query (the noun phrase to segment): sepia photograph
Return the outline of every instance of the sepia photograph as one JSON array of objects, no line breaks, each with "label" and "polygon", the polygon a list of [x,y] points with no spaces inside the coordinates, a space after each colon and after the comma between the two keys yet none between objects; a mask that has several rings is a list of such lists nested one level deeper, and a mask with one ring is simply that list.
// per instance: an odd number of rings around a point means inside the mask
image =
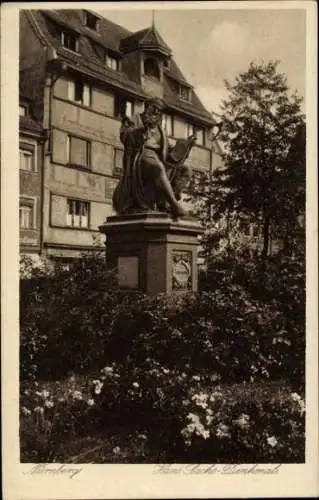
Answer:
[{"label": "sepia photograph", "polygon": [[[230,480],[259,475],[269,482],[287,466],[309,466],[306,420],[312,414],[312,432],[317,420],[308,405],[308,381],[311,376],[307,345],[318,332],[310,318],[308,273],[316,272],[316,253],[307,236],[317,230],[317,219],[309,213],[309,179],[317,181],[313,142],[313,113],[309,108],[309,2],[245,2],[216,2],[213,8],[202,2],[126,4],[33,4],[27,2],[16,8],[18,40],[17,82],[16,171],[17,190],[9,195],[15,198],[17,258],[18,459],[28,479],[79,481],[87,465],[150,465],[156,476],[218,476]],[[305,261],[312,255],[313,272]],[[140,498],[150,498],[147,488]]]}]

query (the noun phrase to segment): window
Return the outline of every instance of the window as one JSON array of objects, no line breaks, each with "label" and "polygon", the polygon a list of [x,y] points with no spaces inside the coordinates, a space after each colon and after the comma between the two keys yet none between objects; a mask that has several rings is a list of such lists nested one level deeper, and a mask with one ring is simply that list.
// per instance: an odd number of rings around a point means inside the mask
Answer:
[{"label": "window", "polygon": [[120,95],[115,96],[115,107],[114,114],[116,117],[120,117],[127,116],[128,118],[132,118],[134,113],[134,103],[131,101]]},{"label": "window", "polygon": [[172,137],[174,135],[173,124],[173,116],[165,114],[163,114],[162,121],[162,126],[167,135]]},{"label": "window", "polygon": [[122,170],[123,164],[123,150],[116,148],[114,150],[114,175],[119,176]]},{"label": "window", "polygon": [[152,58],[146,58],[144,62],[144,74],[147,76],[155,78],[159,80],[160,80],[160,70],[159,65],[156,59]]},{"label": "window", "polygon": [[111,69],[117,71],[119,70],[119,59],[108,54],[106,56],[106,66]]},{"label": "window", "polygon": [[67,155],[69,164],[74,165],[86,167],[90,167],[90,161],[91,143],[88,141],[77,137],[71,136],[67,136]]},{"label": "window", "polygon": [[35,227],[35,214],[34,205],[35,201],[33,198],[29,198],[25,197],[27,198],[21,198],[20,200],[19,213],[19,223],[20,229],[34,229]]},{"label": "window", "polygon": [[69,100],[73,101],[79,104],[86,106],[91,106],[91,87],[83,82],[80,78],[76,78],[76,79],[68,81],[68,96]]},{"label": "window", "polygon": [[23,150],[19,149],[19,155],[20,169],[25,171],[29,171],[30,172],[34,170],[34,159],[33,154],[31,151],[27,150]]},{"label": "window", "polygon": [[187,123],[186,126],[185,130],[186,138],[188,138],[190,136],[195,135],[195,128],[193,124]]},{"label": "window", "polygon": [[73,227],[88,228],[89,222],[89,202],[79,200],[71,199],[67,199],[67,211],[66,222],[67,226]]},{"label": "window", "polygon": [[78,39],[75,33],[74,33],[70,31],[62,31],[61,34],[61,43],[63,47],[75,52],[79,51],[78,50]]},{"label": "window", "polygon": [[125,113],[127,117],[132,118],[133,116],[133,102],[131,101],[126,101],[125,104]]},{"label": "window", "polygon": [[19,105],[19,116],[26,116],[26,107],[21,105]]},{"label": "window", "polygon": [[187,123],[185,129],[185,135],[187,139],[190,135],[195,135],[197,139],[196,142],[197,145],[205,145],[205,131],[203,128],[197,127],[193,124]]},{"label": "window", "polygon": [[99,31],[100,23],[99,19],[96,16],[89,12],[84,12],[84,25],[90,29],[95,31]]},{"label": "window", "polygon": [[180,86],[179,93],[181,99],[187,101],[189,101],[189,94],[190,96],[189,88],[184,86]]},{"label": "window", "polygon": [[197,138],[196,144],[199,145],[204,146],[205,144],[205,130],[202,128],[196,127],[195,130],[195,134]]}]

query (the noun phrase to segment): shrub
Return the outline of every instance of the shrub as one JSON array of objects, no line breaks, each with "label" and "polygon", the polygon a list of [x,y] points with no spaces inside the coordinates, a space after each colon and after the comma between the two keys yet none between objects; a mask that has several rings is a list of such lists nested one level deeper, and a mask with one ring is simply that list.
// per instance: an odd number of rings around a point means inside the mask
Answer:
[{"label": "shrub", "polygon": [[107,332],[111,324],[114,313],[121,302],[131,299],[122,295],[118,288],[114,272],[106,269],[104,258],[94,254],[77,259],[67,265],[56,263],[54,267],[33,268],[26,278],[20,280],[20,345],[21,373],[22,380],[32,377],[43,379],[57,379],[66,376],[68,372],[84,372],[98,365],[103,366],[107,339]]},{"label": "shrub", "polygon": [[193,293],[147,297],[140,294],[124,294],[118,289],[114,274],[106,270],[103,260],[86,257],[72,263],[68,269],[62,267],[49,274],[33,276],[21,282],[21,374],[22,380],[34,375],[38,379],[55,379],[64,377],[69,373],[85,373],[101,368],[107,363],[132,363],[141,368],[145,365],[145,360],[149,358],[171,369],[177,368],[185,370],[187,366],[202,373],[212,373],[223,382],[236,382],[260,379],[286,379],[296,385],[297,391],[303,384],[305,347],[301,305],[292,307],[299,293],[297,284],[291,292],[290,302],[283,306],[283,300],[273,296],[264,302],[234,280],[226,285],[217,280],[213,290]]},{"label": "shrub", "polygon": [[233,285],[226,290],[218,288],[211,292],[205,292],[180,296],[171,297],[139,298],[128,307],[121,305],[114,317],[105,360],[123,363],[131,363],[137,366],[144,367],[147,357],[171,369],[178,368],[182,370],[199,371],[203,374],[215,374],[216,379],[226,382],[233,382],[287,378],[291,383],[302,385],[303,369],[303,337],[296,336],[294,331],[287,328],[285,316],[277,309],[276,304],[264,305],[249,296],[241,287]]},{"label": "shrub", "polygon": [[[21,460],[30,462],[71,461],[70,453],[85,439],[87,443],[96,441],[103,435],[102,443],[109,453],[94,455],[94,445],[92,451],[88,450],[85,461],[102,462],[117,461],[199,463],[289,463],[304,462],[304,397],[277,383],[220,385],[212,383],[209,378],[198,375],[189,376],[184,372],[170,370],[150,361],[148,368],[144,370],[111,365],[89,379],[71,378],[63,384],[47,385],[35,387],[31,384],[21,394]],[[127,438],[140,446],[138,456],[131,446],[126,455],[118,452]],[[105,438],[112,435],[110,442],[121,444],[113,449]]]}]

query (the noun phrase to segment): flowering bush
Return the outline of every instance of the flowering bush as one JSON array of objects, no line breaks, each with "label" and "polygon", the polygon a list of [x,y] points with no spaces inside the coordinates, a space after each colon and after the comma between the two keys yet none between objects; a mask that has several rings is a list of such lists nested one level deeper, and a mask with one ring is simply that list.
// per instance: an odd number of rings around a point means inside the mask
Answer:
[{"label": "flowering bush", "polygon": [[[76,260],[68,265],[39,266],[36,270],[25,264],[20,288],[21,330],[20,354],[21,376],[21,454],[23,461],[69,461],[79,456],[84,460],[105,462],[114,461],[242,461],[271,461],[290,462],[304,460],[304,405],[302,397],[304,368],[304,312],[301,270],[292,281],[290,265],[296,270],[297,263],[282,263],[277,275],[289,290],[286,294],[270,275],[263,280],[263,294],[258,289],[256,264],[242,271],[236,265],[231,274],[220,273],[213,287],[202,292],[148,297],[136,293],[124,294],[118,289],[114,274],[105,269],[104,259],[94,256]],[[96,457],[90,449],[84,459],[80,445],[70,445],[75,440],[96,439],[107,434],[111,428],[113,433],[107,444],[102,440],[107,450]],[[129,443],[135,443],[136,453],[132,459],[132,451],[125,453],[121,444],[125,436]]]},{"label": "flowering bush", "polygon": [[302,397],[288,389],[271,384],[262,386],[247,384],[240,386],[217,386],[212,390],[200,392],[196,392],[190,397],[185,414],[186,425],[181,431],[185,446],[189,448],[184,453],[186,460],[200,462],[210,461],[219,462],[232,462],[251,463],[255,462],[272,463],[303,462],[305,458],[304,437],[304,421],[305,405]]},{"label": "flowering bush", "polygon": [[[74,443],[86,438],[87,452],[80,448],[78,456],[83,460],[98,463],[132,461],[132,449],[122,450],[125,439],[135,443],[135,462],[167,462],[226,463],[275,462],[284,463],[304,461],[304,424],[305,404],[302,396],[277,383],[218,385],[199,375],[191,376],[150,363],[149,368],[143,371],[130,368],[125,375],[122,368],[114,364],[106,367],[89,380],[71,376],[64,384],[56,383],[46,384],[46,389],[26,383],[21,396],[21,460],[29,462],[76,461]],[[96,456],[95,447],[87,445],[102,436],[102,446],[107,452]],[[105,441],[111,430],[113,435],[110,443]]]},{"label": "flowering bush", "polygon": [[87,422],[92,421],[92,407],[96,404],[84,379],[80,381],[71,376],[64,384],[57,382],[50,385],[46,384],[44,389],[38,382],[21,383],[20,413],[21,461],[36,462],[54,461],[59,455],[58,451],[65,439],[70,439],[81,434],[81,428],[85,422],[85,433],[90,429]]}]

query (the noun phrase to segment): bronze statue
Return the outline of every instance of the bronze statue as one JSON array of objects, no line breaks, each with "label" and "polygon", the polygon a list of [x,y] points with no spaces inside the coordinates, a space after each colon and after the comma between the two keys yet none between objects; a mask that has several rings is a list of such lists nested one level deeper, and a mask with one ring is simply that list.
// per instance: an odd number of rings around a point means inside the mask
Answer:
[{"label": "bronze statue", "polygon": [[122,174],[113,196],[113,205],[118,214],[123,214],[154,210],[171,212],[174,217],[181,217],[187,214],[181,203],[181,195],[190,175],[189,168],[183,165],[197,139],[193,135],[186,139],[177,139],[175,146],[170,146],[161,125],[163,106],[162,100],[155,98],[151,98],[146,103],[144,112],[135,117],[135,123],[126,117],[123,118],[120,133],[120,140],[124,146],[123,169]]}]

